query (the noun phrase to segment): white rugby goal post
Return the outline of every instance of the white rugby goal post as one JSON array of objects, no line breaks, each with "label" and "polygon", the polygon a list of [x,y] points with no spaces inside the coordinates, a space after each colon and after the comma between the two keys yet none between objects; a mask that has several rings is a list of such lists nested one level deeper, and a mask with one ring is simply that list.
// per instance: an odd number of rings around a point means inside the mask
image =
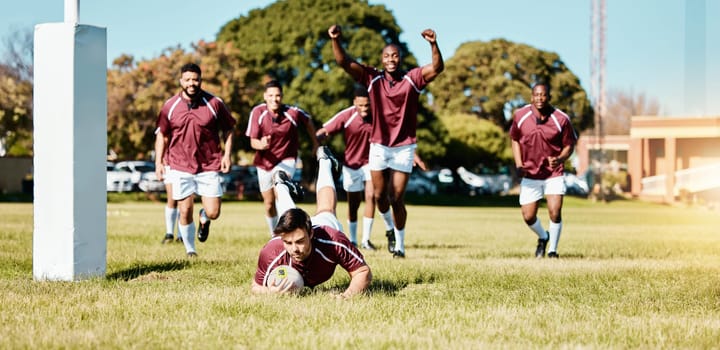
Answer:
[{"label": "white rugby goal post", "polygon": [[106,275],[106,208],[105,163],[107,143],[107,102],[106,81],[107,65],[106,28],[79,24],[79,0],[65,0],[65,17],[63,23],[36,24],[34,35],[34,191],[33,276],[35,280],[72,281]]}]

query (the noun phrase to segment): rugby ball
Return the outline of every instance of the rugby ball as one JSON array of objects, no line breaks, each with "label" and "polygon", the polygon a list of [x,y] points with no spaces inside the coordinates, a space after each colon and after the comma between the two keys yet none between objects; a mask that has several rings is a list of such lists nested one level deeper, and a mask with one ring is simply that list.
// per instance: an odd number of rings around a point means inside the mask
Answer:
[{"label": "rugby ball", "polygon": [[288,291],[297,291],[301,290],[304,286],[304,282],[303,278],[299,272],[291,266],[287,265],[280,265],[271,271],[268,277],[268,285],[276,285],[280,283],[283,279],[288,279],[292,282],[293,286]]}]

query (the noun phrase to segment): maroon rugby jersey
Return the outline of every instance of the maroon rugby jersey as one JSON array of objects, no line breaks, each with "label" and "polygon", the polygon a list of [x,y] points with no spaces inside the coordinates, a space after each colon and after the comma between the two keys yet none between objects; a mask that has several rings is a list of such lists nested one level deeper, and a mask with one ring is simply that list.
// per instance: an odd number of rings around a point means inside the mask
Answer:
[{"label": "maroon rugby jersey", "polygon": [[172,169],[195,174],[207,171],[220,171],[223,153],[220,146],[219,130],[225,132],[232,130],[236,122],[221,99],[203,90],[195,102],[183,98],[181,92],[166,101],[157,117],[157,126],[159,131],[168,138],[167,155],[167,163]]},{"label": "maroon rugby jersey", "polygon": [[513,122],[510,131],[510,136],[512,140],[519,142],[523,164],[523,168],[526,172],[526,177],[532,179],[545,179],[563,175],[564,166],[562,165],[554,169],[550,167],[547,157],[560,155],[562,149],[566,146],[575,144],[577,137],[569,117],[562,111],[554,107],[552,112],[545,122],[537,123],[541,113],[533,106],[529,104],[518,109],[514,114]]},{"label": "maroon rugby jersey", "polygon": [[356,106],[351,106],[341,111],[334,116],[323,125],[330,135],[344,129],[344,136],[346,147],[344,155],[345,157],[345,165],[350,168],[357,169],[368,163],[370,145],[369,140],[372,129],[372,125],[370,121],[366,121],[358,114]]},{"label": "maroon rugby jersey", "polygon": [[270,111],[265,103],[255,106],[250,114],[248,125],[246,131],[246,136],[253,138],[260,139],[264,136],[269,135],[271,136],[269,148],[265,150],[257,150],[254,159],[253,164],[261,169],[270,171],[277,164],[286,159],[295,159],[298,154],[299,144],[297,128],[301,125],[306,126],[311,120],[310,115],[301,109],[293,106],[281,105],[281,112],[277,115]]},{"label": "maroon rugby jersey", "polygon": [[274,237],[264,246],[260,252],[255,278],[255,282],[262,286],[267,286],[267,279],[269,272],[279,265],[289,265],[298,270],[303,277],[306,286],[313,287],[330,279],[333,275],[335,269],[338,264],[350,273],[367,264],[357,248],[353,246],[344,233],[327,226],[313,226],[312,250],[310,255],[302,262],[295,261],[284,248],[282,240],[279,236]]},{"label": "maroon rugby jersey", "polygon": [[417,115],[419,107],[419,97],[421,92],[427,84],[422,75],[422,69],[418,67],[414,68],[407,72],[399,83],[386,80],[384,71],[379,71],[374,67],[363,66],[364,76],[357,82],[367,86],[371,104],[371,113],[373,117],[373,129],[369,142],[391,147],[402,146],[416,143]]}]

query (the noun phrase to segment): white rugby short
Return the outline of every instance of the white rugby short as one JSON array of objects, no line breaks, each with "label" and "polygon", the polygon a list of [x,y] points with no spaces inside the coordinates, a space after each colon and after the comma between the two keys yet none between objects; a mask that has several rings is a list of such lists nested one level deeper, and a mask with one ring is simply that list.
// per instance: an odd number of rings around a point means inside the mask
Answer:
[{"label": "white rugby short", "polygon": [[523,178],[521,181],[520,187],[519,204],[523,205],[535,202],[543,198],[544,195],[564,195],[566,192],[566,187],[563,176],[556,176],[544,180]]},{"label": "white rugby short", "polygon": [[364,164],[361,168],[357,169],[353,169],[343,165],[342,171],[343,183],[343,189],[347,192],[360,192],[364,190],[366,181],[371,181],[371,178],[369,164]]},{"label": "white rugby short", "polygon": [[328,211],[317,213],[317,214],[311,217],[311,222],[313,226],[328,226],[333,228],[339,231],[344,232],[341,224],[337,218],[333,213]]},{"label": "white rugby short", "polygon": [[259,188],[261,192],[265,192],[273,188],[273,183],[272,176],[274,172],[278,170],[282,170],[287,173],[290,178],[294,176],[296,161],[294,158],[289,158],[283,160],[268,171],[259,168],[257,168]]},{"label": "white rugby short", "polygon": [[213,171],[203,172],[196,174],[189,173],[171,169],[169,173],[172,182],[173,190],[173,200],[181,200],[195,193],[203,197],[221,197],[223,194],[219,172]]},{"label": "white rugby short", "polygon": [[389,168],[411,174],[413,165],[415,152],[417,145],[415,144],[393,147],[389,147],[374,143],[371,143],[369,154],[369,166],[371,171],[380,171]]}]

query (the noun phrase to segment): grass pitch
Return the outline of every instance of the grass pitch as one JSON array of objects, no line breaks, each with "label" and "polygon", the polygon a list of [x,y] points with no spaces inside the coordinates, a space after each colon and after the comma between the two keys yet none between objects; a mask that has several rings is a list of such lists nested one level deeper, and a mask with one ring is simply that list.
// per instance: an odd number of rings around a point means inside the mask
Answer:
[{"label": "grass pitch", "polygon": [[[346,288],[349,276],[339,268],[332,280],[301,296],[257,296],[249,292],[258,252],[269,236],[260,202],[225,202],[220,219],[213,224],[209,241],[197,244],[199,259],[187,260],[181,244],[160,245],[164,231],[163,204],[150,202],[113,202],[108,204],[107,276],[80,282],[34,282],[32,276],[32,204],[0,203],[3,218],[0,225],[0,348],[112,348],[172,349],[176,348],[329,349],[586,348],[719,348],[720,328],[720,213],[706,209],[663,206],[632,201],[597,203],[567,197],[563,212],[564,225],[560,246],[560,260],[533,259],[536,238],[524,224],[514,198],[501,207],[409,205],[405,260],[394,260],[386,250],[382,221],[376,216],[372,239],[381,250],[364,254],[375,276],[368,294],[346,301],[336,300],[331,295]],[[337,214],[345,226],[347,203],[340,202]],[[547,227],[547,213],[542,207],[539,216]],[[313,205],[302,204],[310,212]]]}]

